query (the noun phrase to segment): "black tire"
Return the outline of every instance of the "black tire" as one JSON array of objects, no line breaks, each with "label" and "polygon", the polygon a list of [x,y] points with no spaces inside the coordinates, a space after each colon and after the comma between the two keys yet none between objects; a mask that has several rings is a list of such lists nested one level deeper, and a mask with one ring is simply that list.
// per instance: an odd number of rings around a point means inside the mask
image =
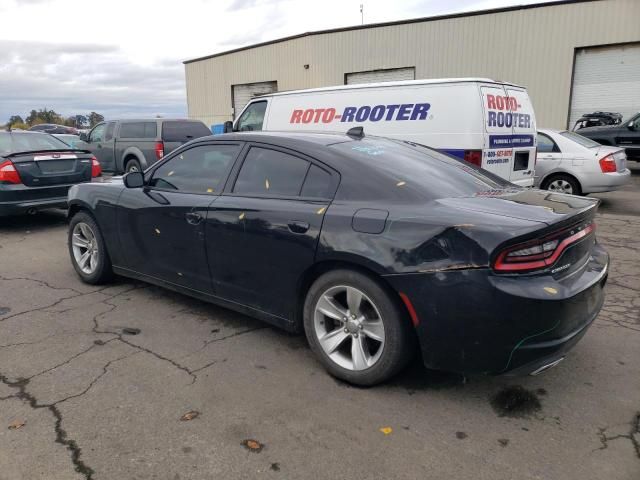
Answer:
[{"label": "black tire", "polygon": [[[100,229],[92,216],[87,211],[80,211],[71,218],[69,223],[68,238],[68,247],[71,261],[74,268],[81,279],[84,283],[93,284],[101,284],[109,282],[113,277],[113,273],[111,261],[102,235]],[[84,224],[90,228],[94,235],[97,246],[97,261],[94,269],[89,274],[83,271],[75,257],[73,243],[74,235],[74,231],[79,224]]]},{"label": "black tire", "polygon": [[571,186],[571,192],[560,192],[563,193],[570,193],[574,195],[582,195],[582,191],[581,186],[577,179],[569,175],[565,174],[553,174],[546,178],[540,187],[545,190],[550,190],[550,186],[555,183],[561,182],[565,182]]},{"label": "black tire", "polygon": [[[342,269],[332,271],[324,274],[317,279],[310,288],[306,296],[303,313],[305,334],[312,350],[328,372],[332,375],[349,383],[362,386],[371,386],[386,381],[405,367],[415,351],[414,337],[410,323],[399,303],[382,285],[367,275],[351,270]],[[381,355],[373,365],[363,370],[354,370],[343,367],[332,360],[322,348],[315,329],[315,309],[319,299],[328,289],[339,286],[354,287],[362,292],[374,303],[380,314],[384,328],[385,340]],[[354,341],[350,339],[345,342]]]},{"label": "black tire", "polygon": [[136,158],[132,158],[128,160],[127,161],[125,165],[125,173],[128,173],[132,171],[136,171],[141,172],[143,171],[141,165],[140,161]]}]

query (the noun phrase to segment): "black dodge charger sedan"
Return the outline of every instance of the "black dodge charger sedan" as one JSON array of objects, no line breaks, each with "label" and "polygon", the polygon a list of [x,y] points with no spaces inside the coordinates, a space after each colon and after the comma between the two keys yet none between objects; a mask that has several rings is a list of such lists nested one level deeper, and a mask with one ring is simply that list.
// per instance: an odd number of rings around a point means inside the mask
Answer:
[{"label": "black dodge charger sedan", "polygon": [[609,256],[596,241],[594,218],[597,200],[516,187],[479,168],[416,144],[354,134],[240,133],[201,138],[183,146],[143,173],[136,172],[98,184],[72,186],[70,193],[69,251],[74,268],[85,283],[101,283],[114,273],[140,279],[237,310],[291,331],[304,331],[314,353],[330,373],[353,384],[370,385],[389,379],[408,362],[418,342],[426,367],[468,373],[538,373],[558,363],[587,330],[603,304]]},{"label": "black dodge charger sedan", "polygon": [[87,151],[74,148],[50,134],[24,131],[0,131],[0,216],[34,213],[43,208],[67,208],[67,195],[70,185],[82,182],[90,182],[93,178],[101,175],[101,167],[96,158]]}]

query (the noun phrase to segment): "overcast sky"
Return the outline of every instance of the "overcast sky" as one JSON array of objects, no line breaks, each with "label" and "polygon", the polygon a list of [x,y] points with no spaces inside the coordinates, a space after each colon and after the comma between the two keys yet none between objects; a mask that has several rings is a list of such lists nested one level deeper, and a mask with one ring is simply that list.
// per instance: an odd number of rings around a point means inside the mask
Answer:
[{"label": "overcast sky", "polygon": [[364,22],[372,23],[537,2],[530,0],[204,0],[0,0],[0,125],[14,114],[27,115],[31,108],[49,108],[66,116],[96,111],[108,118],[139,116],[187,116],[183,68],[182,61],[247,45],[309,31],[360,24],[359,4],[364,3]]}]

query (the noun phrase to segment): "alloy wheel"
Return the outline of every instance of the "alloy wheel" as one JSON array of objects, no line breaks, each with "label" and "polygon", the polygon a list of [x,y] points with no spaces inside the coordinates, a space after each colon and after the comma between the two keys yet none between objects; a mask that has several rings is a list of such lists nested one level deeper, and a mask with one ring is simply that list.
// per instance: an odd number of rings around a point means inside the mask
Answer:
[{"label": "alloy wheel", "polygon": [[72,247],[74,259],[81,271],[85,274],[90,275],[95,272],[98,265],[99,251],[96,236],[91,227],[87,224],[83,222],[79,222],[73,227],[72,242]]},{"label": "alloy wheel", "polygon": [[571,184],[567,181],[563,179],[556,179],[551,182],[548,187],[548,190],[556,192],[569,194],[573,194],[573,188]]},{"label": "alloy wheel", "polygon": [[359,289],[349,286],[334,286],[325,291],[319,298],[316,304],[314,312],[314,331],[319,344],[327,356],[335,363],[343,368],[354,371],[365,370],[375,365],[381,357],[385,344],[385,334],[384,323],[378,309],[371,299]]}]

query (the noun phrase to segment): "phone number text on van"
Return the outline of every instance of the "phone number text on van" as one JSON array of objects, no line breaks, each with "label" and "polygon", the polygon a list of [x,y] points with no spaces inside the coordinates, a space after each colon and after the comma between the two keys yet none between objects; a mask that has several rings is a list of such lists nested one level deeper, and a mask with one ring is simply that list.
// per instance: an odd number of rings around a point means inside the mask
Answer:
[{"label": "phone number text on van", "polygon": [[330,123],[335,121],[346,122],[365,122],[419,120],[426,120],[430,107],[430,103],[417,103],[415,104],[398,104],[352,107],[346,107],[342,113],[338,114],[335,108],[297,109],[293,110],[289,122],[297,124],[302,123],[306,124],[313,123]]}]

